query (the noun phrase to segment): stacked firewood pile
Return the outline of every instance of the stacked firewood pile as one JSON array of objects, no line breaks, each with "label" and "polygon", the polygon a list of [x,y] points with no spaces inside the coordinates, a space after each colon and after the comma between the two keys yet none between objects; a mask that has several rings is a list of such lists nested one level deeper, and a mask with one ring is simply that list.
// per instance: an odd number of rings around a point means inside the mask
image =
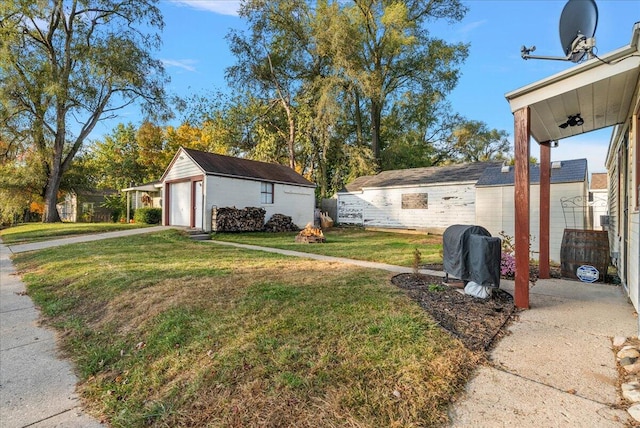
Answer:
[{"label": "stacked firewood pile", "polygon": [[324,235],[321,228],[315,227],[310,223],[295,237],[295,242],[306,243],[322,243],[326,242]]},{"label": "stacked firewood pile", "polygon": [[276,213],[270,218],[264,226],[264,230],[267,232],[285,232],[298,231],[299,229],[293,222],[291,217],[281,214]]},{"label": "stacked firewood pile", "polygon": [[212,230],[215,232],[244,232],[259,231],[263,230],[264,220],[266,211],[262,208],[248,207],[241,209],[237,209],[233,207],[212,208],[212,210]]}]

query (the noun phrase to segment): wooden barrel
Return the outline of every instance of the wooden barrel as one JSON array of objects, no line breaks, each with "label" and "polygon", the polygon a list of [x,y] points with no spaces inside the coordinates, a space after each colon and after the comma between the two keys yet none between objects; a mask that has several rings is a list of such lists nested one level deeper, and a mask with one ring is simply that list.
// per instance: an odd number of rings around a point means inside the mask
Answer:
[{"label": "wooden barrel", "polygon": [[599,280],[604,281],[606,277],[607,270],[610,263],[608,232],[604,231],[572,229],[565,229],[562,240],[560,257],[561,261],[561,273],[563,277],[577,279],[576,272],[579,267],[583,265],[589,265],[594,267],[599,270],[600,275]]}]

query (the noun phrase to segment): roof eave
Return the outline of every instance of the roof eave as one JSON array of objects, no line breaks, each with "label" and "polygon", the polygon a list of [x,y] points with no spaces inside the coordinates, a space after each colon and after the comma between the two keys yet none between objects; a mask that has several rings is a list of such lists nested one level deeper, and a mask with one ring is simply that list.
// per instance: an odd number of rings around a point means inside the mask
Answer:
[{"label": "roof eave", "polygon": [[640,37],[640,21],[634,25],[632,32],[632,37],[629,45],[623,47],[609,53],[599,58],[595,58],[539,81],[530,84],[505,94],[505,98],[510,102],[512,113],[524,107],[520,105],[511,103],[516,99],[535,91],[600,66],[604,63],[618,61],[637,53]]}]

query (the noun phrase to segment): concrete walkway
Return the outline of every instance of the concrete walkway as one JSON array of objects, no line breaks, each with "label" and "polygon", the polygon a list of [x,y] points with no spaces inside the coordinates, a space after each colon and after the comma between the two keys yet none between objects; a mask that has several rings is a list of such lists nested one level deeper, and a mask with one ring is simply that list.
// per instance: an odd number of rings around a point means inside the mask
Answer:
[{"label": "concrete walkway", "polygon": [[[530,291],[531,310],[521,312],[518,319],[510,328],[511,334],[502,338],[490,356],[490,364],[481,367],[468,384],[464,395],[451,408],[452,427],[622,427],[630,419],[625,409],[616,409],[618,401],[616,361],[612,349],[612,337],[637,337],[639,320],[620,287],[561,280],[540,280]],[[82,413],[74,388],[77,381],[68,362],[59,360],[56,355],[55,335],[50,331],[37,326],[38,313],[30,299],[24,295],[24,285],[15,274],[9,254],[69,244],[157,231],[167,228],[157,227],[83,236],[8,247],[0,246],[0,427],[101,427],[100,423]],[[411,268],[299,252],[217,241],[204,241],[217,245],[224,245],[385,270],[394,273],[412,272]],[[502,281],[501,288],[513,293],[513,282]],[[434,271],[421,270],[427,274],[442,274]]]},{"label": "concrete walkway", "polygon": [[10,259],[10,252],[6,246],[0,244],[0,426],[4,428],[32,427],[91,428],[104,426],[82,412],[79,399],[75,392],[76,378],[69,362],[58,357],[55,333],[51,330],[38,325],[39,312],[29,297],[25,295],[25,285],[16,274]]}]

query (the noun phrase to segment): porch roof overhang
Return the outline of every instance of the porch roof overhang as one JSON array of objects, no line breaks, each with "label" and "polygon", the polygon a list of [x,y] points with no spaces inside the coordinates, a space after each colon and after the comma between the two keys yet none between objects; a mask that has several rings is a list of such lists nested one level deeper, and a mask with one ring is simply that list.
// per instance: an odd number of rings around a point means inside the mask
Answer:
[{"label": "porch roof overhang", "polygon": [[159,182],[151,182],[153,183],[141,184],[143,185],[133,186],[128,188],[122,189],[122,192],[140,191],[149,192],[156,192],[160,190],[162,186],[163,185]]},{"label": "porch roof overhang", "polygon": [[[539,143],[554,141],[622,123],[627,120],[640,72],[640,53],[639,49],[640,23],[636,23],[633,28],[633,34],[629,45],[609,53],[599,58],[594,58],[560,73],[505,94],[512,113],[526,107],[530,108],[530,134]],[[568,126],[562,129],[559,125],[567,122],[568,118],[579,113],[584,122],[581,126]]]}]

